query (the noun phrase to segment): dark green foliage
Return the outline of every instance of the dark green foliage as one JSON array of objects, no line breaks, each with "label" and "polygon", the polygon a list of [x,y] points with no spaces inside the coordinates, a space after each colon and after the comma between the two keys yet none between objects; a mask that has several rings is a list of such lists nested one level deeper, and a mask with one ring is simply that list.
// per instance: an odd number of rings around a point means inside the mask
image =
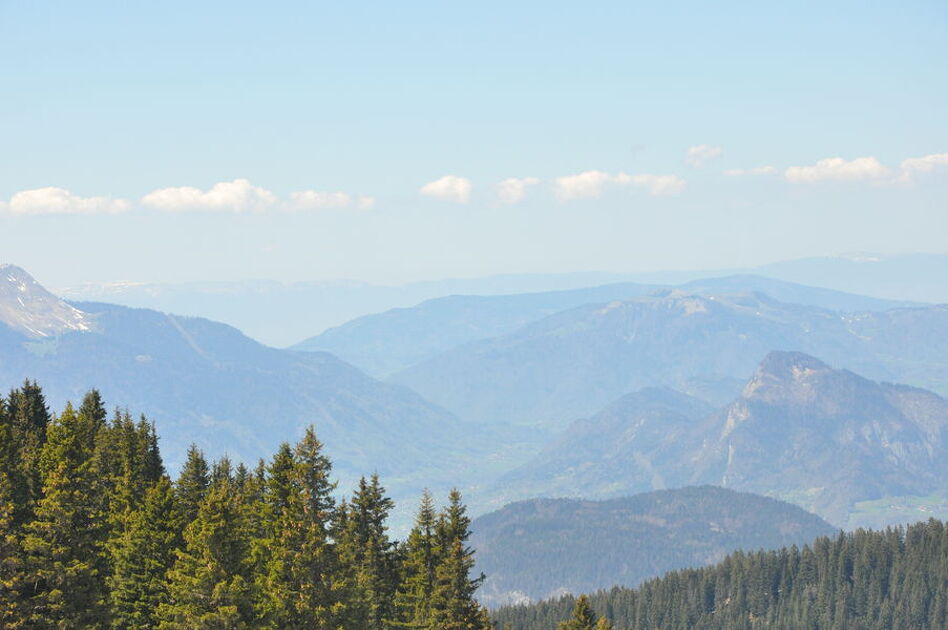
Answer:
[{"label": "dark green foliage", "polygon": [[489,620],[474,598],[474,593],[484,579],[483,575],[472,577],[475,562],[473,550],[466,545],[470,535],[470,519],[467,515],[459,492],[455,489],[449,494],[449,504],[440,517],[436,529],[441,555],[440,561],[435,570],[435,579],[430,601],[431,617],[430,627],[434,629],[455,630],[482,629]]},{"label": "dark green foliage", "polygon": [[114,564],[113,573],[108,581],[114,628],[132,630],[152,629],[157,627],[157,609],[169,601],[166,574],[173,561],[177,533],[174,527],[174,496],[170,480],[163,476],[147,490],[142,505],[130,517],[127,529],[114,545],[113,558]]},{"label": "dark green foliage", "polygon": [[229,466],[222,465],[214,482],[200,506],[197,518],[186,527],[184,534],[185,549],[178,551],[174,566],[168,575],[169,602],[160,606],[158,612],[161,622],[158,627],[164,630],[189,630],[225,628],[249,628],[254,618],[254,596],[252,582],[246,516],[236,487],[229,477]]},{"label": "dark green foliage", "polygon": [[176,508],[179,527],[182,531],[186,525],[194,520],[197,516],[200,504],[204,499],[210,484],[210,471],[203,454],[193,443],[188,450],[186,462],[175,485]]},{"label": "dark green foliage", "polygon": [[24,572],[24,590],[21,595],[25,603],[24,617],[32,628],[102,628],[106,626],[107,612],[103,579],[99,569],[106,522],[99,512],[91,461],[99,426],[98,418],[76,411],[68,404],[66,408],[49,426],[39,460],[42,482],[42,495],[36,503],[34,519],[25,525],[23,540]]},{"label": "dark green foliage", "polygon": [[370,480],[362,478],[350,502],[343,506],[338,532],[340,558],[348,569],[347,577],[354,595],[353,605],[349,614],[350,624],[369,630],[382,630],[394,615],[394,601],[398,580],[397,558],[395,544],[387,535],[386,519],[394,504],[386,495],[377,475],[373,475]]},{"label": "dark green foliage", "polygon": [[403,557],[402,567],[403,575],[401,586],[395,596],[397,626],[407,628],[422,629],[427,627],[431,619],[431,598],[435,583],[435,573],[442,551],[436,533],[437,517],[433,500],[431,494],[426,490],[423,495],[414,526],[401,550]]},{"label": "dark green foliage", "polygon": [[[678,630],[693,629],[796,628],[923,629],[948,627],[944,599],[948,582],[948,526],[934,519],[923,523],[877,532],[861,530],[831,538],[819,538],[810,546],[785,548],[774,552],[735,552],[714,566],[696,570],[677,571],[647,582],[637,589],[616,588],[594,594],[589,599],[593,611],[610,619],[617,628]],[[502,608],[495,615],[495,620],[516,630],[548,630],[569,617],[576,602],[572,596],[533,605]]]},{"label": "dark green foliage", "polygon": [[32,516],[32,511],[41,495],[42,480],[40,474],[39,461],[42,447],[46,440],[46,430],[51,418],[45,398],[39,386],[34,382],[27,380],[19,390],[15,389],[10,392],[7,403],[7,417],[10,424],[13,447],[17,460],[17,467],[10,471],[13,488],[13,500],[15,508],[13,516],[13,525],[20,526]]},{"label": "dark green foliage", "polygon": [[453,492],[448,507],[437,516],[427,494],[417,530],[407,545],[400,547],[388,535],[387,518],[394,505],[377,476],[362,480],[351,499],[336,506],[332,466],[311,426],[296,446],[282,445],[269,464],[262,462],[253,470],[224,458],[210,465],[194,445],[174,485],[164,472],[154,426],[118,410],[110,422],[99,393],[91,391],[77,410],[68,405],[60,416],[50,419],[39,387],[29,382],[0,403],[0,626],[6,630],[311,630],[388,630],[397,626],[426,630],[490,628],[489,619],[472,597],[480,581],[467,578],[474,561],[464,544],[470,523],[458,494]]}]

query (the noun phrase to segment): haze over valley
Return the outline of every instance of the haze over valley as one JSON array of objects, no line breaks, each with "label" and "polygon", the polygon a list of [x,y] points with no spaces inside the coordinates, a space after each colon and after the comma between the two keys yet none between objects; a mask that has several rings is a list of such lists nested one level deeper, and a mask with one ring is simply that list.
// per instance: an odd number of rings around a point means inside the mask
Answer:
[{"label": "haze over valley", "polygon": [[54,2],[0,3],[0,627],[6,630],[893,630],[948,630],[948,5],[936,0],[881,3],[431,2]]}]

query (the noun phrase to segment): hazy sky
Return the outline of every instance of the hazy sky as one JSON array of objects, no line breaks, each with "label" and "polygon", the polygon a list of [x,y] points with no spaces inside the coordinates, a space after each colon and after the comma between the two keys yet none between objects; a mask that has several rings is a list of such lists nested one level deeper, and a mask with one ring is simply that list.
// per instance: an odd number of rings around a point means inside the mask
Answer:
[{"label": "hazy sky", "polygon": [[53,286],[81,281],[273,278],[282,280],[348,278],[385,282],[521,271],[632,270],[740,266],[802,256],[853,252],[948,252],[948,2],[926,2],[331,2],[57,2],[0,0],[0,261],[19,263]]}]

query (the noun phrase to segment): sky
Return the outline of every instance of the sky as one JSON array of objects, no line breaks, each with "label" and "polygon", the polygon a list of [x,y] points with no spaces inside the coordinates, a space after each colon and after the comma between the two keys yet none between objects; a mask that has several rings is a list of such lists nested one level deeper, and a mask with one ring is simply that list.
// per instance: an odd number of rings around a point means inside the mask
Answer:
[{"label": "sky", "polygon": [[61,2],[0,0],[0,262],[18,263],[52,286],[82,282],[271,279],[286,281],[348,279],[385,283],[514,272],[633,271],[740,267],[799,257],[857,252],[948,252],[948,4],[941,0],[896,2],[303,2]]}]

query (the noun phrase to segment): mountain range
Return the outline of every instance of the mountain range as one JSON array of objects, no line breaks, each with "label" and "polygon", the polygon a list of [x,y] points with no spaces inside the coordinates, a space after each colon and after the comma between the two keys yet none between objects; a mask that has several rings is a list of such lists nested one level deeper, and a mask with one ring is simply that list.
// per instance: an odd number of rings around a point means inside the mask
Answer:
[{"label": "mountain range", "polygon": [[392,375],[389,381],[405,385],[467,420],[484,423],[513,423],[560,429],[575,418],[589,416],[620,396],[652,385],[669,387],[720,405],[733,398],[766,354],[773,350],[802,351],[876,379],[906,383],[946,393],[948,384],[948,305],[915,307],[849,313],[778,301],[762,293],[700,295],[679,290],[663,290],[645,297],[579,306],[527,324],[508,334],[461,345]]},{"label": "mountain range", "polygon": [[616,283],[570,290],[487,296],[455,295],[429,300],[409,308],[399,308],[357,318],[297,344],[294,349],[329,351],[375,376],[383,377],[410,367],[463,344],[513,333],[520,327],[556,313],[584,305],[631,299],[674,288],[688,294],[709,295],[724,293],[761,292],[781,301],[840,311],[879,311],[916,304],[880,299],[795,284],[752,275],[741,275],[695,280],[675,287],[637,283]]},{"label": "mountain range", "polygon": [[[492,296],[569,290],[616,283],[633,283],[670,287],[697,280],[747,274],[891,300],[948,303],[948,255],[924,254],[889,256],[874,254],[799,259],[755,267],[695,271],[529,273],[415,282],[399,285],[377,285],[349,280],[280,282],[265,280],[182,282],[92,282],[56,286],[55,293],[71,301],[98,301],[207,318],[230,324],[267,345],[287,346],[358,317],[395,308],[409,307],[426,300],[453,295]],[[773,295],[783,301],[795,302],[786,296]],[[867,306],[841,310],[871,310]]]},{"label": "mountain range", "polygon": [[[377,471],[406,514],[425,484],[437,492],[457,484],[477,512],[511,500],[541,496],[617,497],[648,490],[706,483],[765,493],[803,505],[841,526],[901,521],[924,510],[943,510],[945,499],[945,401],[936,393],[948,390],[948,307],[892,302],[749,276],[698,279],[676,289],[629,283],[507,296],[455,296],[359,319],[317,338],[344,358],[322,350],[278,349],[260,344],[230,326],[203,319],[95,302],[67,302],[47,291],[19,267],[0,267],[0,379],[12,387],[28,377],[40,381],[54,410],[96,386],[107,399],[155,420],[172,471],[192,440],[215,456],[225,453],[250,463],[314,423],[344,483]],[[384,380],[368,375],[344,359],[353,358],[377,374],[398,370]]]},{"label": "mountain range", "polygon": [[[704,483],[775,496],[800,505],[841,526],[860,525],[857,505],[876,502],[875,509],[889,509],[888,522],[948,513],[948,400],[923,389],[871,381],[847,370],[835,370],[819,360],[800,353],[772,352],[766,357],[735,400],[717,411],[697,399],[666,389],[648,389],[623,397],[588,419],[576,421],[531,461],[503,476],[495,488],[504,500],[533,496],[581,496],[585,498],[615,497],[650,489]],[[917,499],[929,496],[927,511],[912,510]]]},{"label": "mountain range", "polygon": [[604,501],[569,499],[538,499],[514,503],[473,520],[471,546],[476,551],[477,569],[489,576],[477,594],[482,602],[492,606],[542,599],[569,593],[588,593],[618,585],[633,586],[671,570],[712,564],[736,549],[758,550],[805,544],[820,536],[834,534],[834,528],[821,519],[787,503],[747,493],[706,486],[652,492]]}]

